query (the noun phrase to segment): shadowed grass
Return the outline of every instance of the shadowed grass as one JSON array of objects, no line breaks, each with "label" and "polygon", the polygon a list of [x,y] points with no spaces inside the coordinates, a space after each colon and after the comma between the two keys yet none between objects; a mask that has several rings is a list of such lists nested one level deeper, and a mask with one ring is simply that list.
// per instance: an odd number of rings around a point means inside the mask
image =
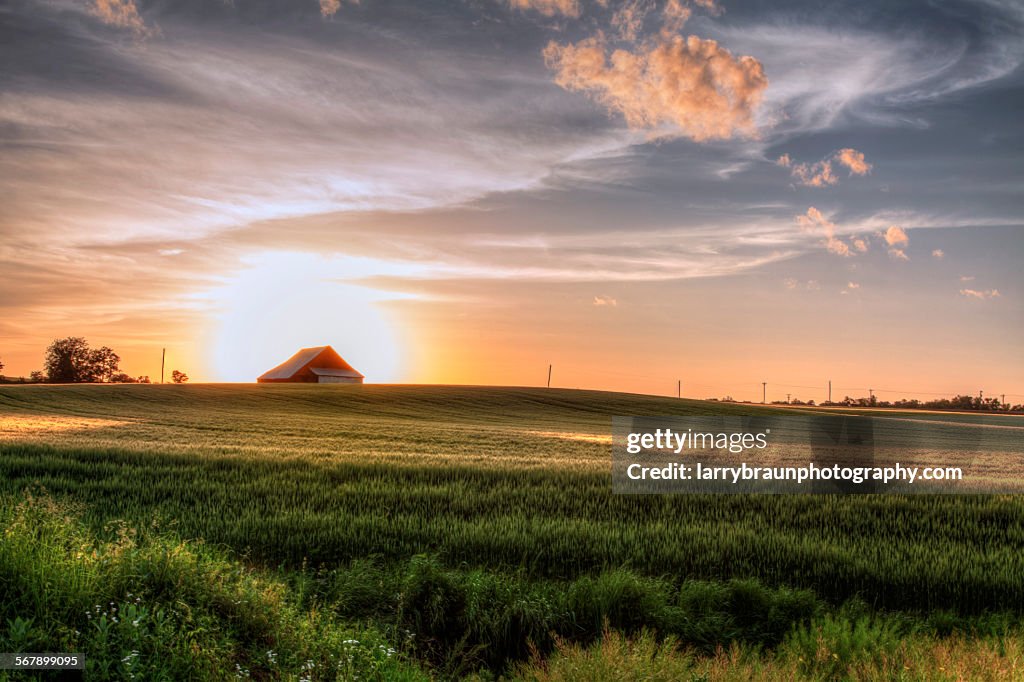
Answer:
[{"label": "shadowed grass", "polygon": [[368,628],[351,628],[315,610],[298,608],[288,596],[287,586],[202,545],[181,543],[168,535],[117,525],[105,540],[89,534],[68,509],[49,498],[29,495],[23,501],[0,503],[0,588],[5,596],[0,603],[0,650],[11,652],[56,651],[85,653],[86,679],[221,680],[249,677],[280,679],[325,679],[414,680],[428,677],[401,659],[381,635]]}]

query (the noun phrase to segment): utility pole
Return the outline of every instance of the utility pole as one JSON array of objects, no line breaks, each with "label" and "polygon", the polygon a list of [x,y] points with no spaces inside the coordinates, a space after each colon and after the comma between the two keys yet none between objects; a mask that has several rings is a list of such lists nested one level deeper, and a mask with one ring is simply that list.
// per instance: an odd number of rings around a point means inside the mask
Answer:
[{"label": "utility pole", "polygon": [[790,393],[788,393],[786,394],[787,398],[787,404],[790,404],[791,400],[790,399]]},{"label": "utility pole", "polygon": [[832,383],[830,379],[828,382],[828,397],[827,402],[831,403],[832,401],[831,397],[832,393]]},{"label": "utility pole", "polygon": [[677,398],[681,398],[681,379],[677,381]]},{"label": "utility pole", "polygon": [[1005,394],[1002,394],[1001,397],[1000,403],[1005,406]]},{"label": "utility pole", "polygon": [[553,364],[549,364],[549,368],[547,382],[547,388],[550,388],[551,382]]},{"label": "utility pole", "polygon": [[762,404],[766,404],[766,383],[768,382],[762,382],[763,388],[763,393]]},{"label": "utility pole", "polygon": [[164,370],[165,366],[166,348],[162,349],[161,372],[161,384],[165,383],[164,382]]},{"label": "utility pole", "polygon": [[869,388],[869,400],[872,401],[873,401],[873,389]]}]

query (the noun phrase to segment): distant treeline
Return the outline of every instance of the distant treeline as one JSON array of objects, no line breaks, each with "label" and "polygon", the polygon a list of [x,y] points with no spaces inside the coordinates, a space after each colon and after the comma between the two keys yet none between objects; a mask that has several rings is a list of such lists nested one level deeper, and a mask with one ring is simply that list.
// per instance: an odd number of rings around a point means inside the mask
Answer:
[{"label": "distant treeline", "polygon": [[[6,377],[0,374],[0,383],[151,383],[149,376],[130,376],[119,368],[120,356],[109,347],[91,348],[83,337],[69,337],[54,340],[46,350],[43,370],[32,371],[27,379],[23,377]],[[189,376],[175,369],[172,373],[172,382],[177,383],[186,383]],[[0,371],[4,366],[0,360]]]},{"label": "distant treeline", "polygon": [[[846,395],[842,401],[823,401],[819,406],[865,407],[870,408],[915,409],[992,412],[1024,412],[1024,404],[1012,404],[1008,402],[1003,402],[997,398],[984,398],[980,396],[958,395],[952,398],[943,398],[925,401],[914,399],[901,399],[893,401],[880,400],[875,396],[854,398]],[[773,401],[773,404],[808,405],[815,405],[814,401],[803,402],[797,399],[789,401]]]}]

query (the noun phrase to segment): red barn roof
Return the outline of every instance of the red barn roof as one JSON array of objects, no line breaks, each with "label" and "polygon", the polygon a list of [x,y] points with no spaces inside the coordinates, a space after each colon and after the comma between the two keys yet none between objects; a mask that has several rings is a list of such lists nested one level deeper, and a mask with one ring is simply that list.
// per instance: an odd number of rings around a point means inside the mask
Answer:
[{"label": "red barn roof", "polygon": [[289,359],[258,377],[257,382],[316,381],[319,376],[340,377],[360,379],[365,377],[347,363],[330,345],[302,349],[296,353]]}]

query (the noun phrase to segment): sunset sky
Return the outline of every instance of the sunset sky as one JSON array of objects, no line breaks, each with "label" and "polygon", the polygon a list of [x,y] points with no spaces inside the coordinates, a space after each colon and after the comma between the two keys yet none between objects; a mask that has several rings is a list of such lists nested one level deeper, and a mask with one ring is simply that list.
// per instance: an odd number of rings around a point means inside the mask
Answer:
[{"label": "sunset sky", "polygon": [[370,381],[542,385],[551,362],[556,386],[674,394],[680,378],[685,396],[760,399],[763,380],[771,399],[822,399],[829,378],[836,398],[874,390],[883,399],[979,391],[1024,403],[1024,6],[1011,0],[965,2],[616,0],[7,0],[0,7],[0,356],[10,377],[41,368],[46,344],[72,334],[116,349],[128,374],[159,377],[161,349],[196,381],[250,381],[303,346],[331,344]]}]

